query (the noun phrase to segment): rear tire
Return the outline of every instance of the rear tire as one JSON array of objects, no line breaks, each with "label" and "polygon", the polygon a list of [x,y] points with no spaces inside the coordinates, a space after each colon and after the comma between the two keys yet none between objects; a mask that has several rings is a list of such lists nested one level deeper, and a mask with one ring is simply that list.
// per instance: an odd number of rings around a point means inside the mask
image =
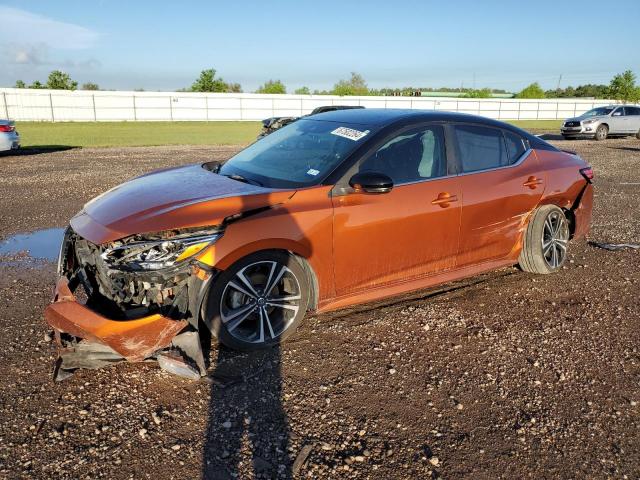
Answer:
[{"label": "rear tire", "polygon": [[523,235],[523,245],[519,260],[520,267],[526,272],[540,274],[547,274],[552,273],[560,269],[566,262],[568,242],[570,234],[568,221],[563,211],[555,205],[547,205],[539,208],[535,211]]},{"label": "rear tire", "polygon": [[635,137],[638,139],[640,139],[640,130],[636,133]]},{"label": "rear tire", "polygon": [[214,336],[227,347],[243,351],[254,351],[276,346],[295,332],[306,313],[310,297],[310,285],[306,270],[295,256],[282,251],[263,251],[249,255],[222,272],[214,281],[203,304],[203,320]]},{"label": "rear tire", "polygon": [[597,141],[601,141],[606,139],[608,135],[609,130],[607,126],[605,125],[601,125],[596,129],[595,136],[595,140]]}]

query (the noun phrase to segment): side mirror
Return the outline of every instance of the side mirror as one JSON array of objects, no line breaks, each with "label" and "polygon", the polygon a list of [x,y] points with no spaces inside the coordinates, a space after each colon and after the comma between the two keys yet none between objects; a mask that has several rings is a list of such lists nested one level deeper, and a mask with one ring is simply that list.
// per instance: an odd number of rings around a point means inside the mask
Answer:
[{"label": "side mirror", "polygon": [[617,111],[613,113],[612,116],[621,116],[621,112],[619,111]]},{"label": "side mirror", "polygon": [[381,194],[390,192],[393,187],[393,182],[391,178],[385,174],[378,172],[367,171],[354,174],[349,181],[350,186],[357,192],[360,192],[372,194]]}]

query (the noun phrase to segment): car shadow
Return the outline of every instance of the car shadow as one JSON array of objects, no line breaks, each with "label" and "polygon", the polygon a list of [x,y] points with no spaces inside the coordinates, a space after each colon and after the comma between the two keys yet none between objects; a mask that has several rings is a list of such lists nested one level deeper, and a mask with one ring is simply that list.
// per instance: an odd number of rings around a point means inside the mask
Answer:
[{"label": "car shadow", "polygon": [[211,399],[203,455],[202,478],[209,480],[224,480],[244,477],[240,472],[253,471],[254,477],[292,479],[291,462],[289,455],[290,430],[287,417],[282,405],[282,378],[280,345],[267,350],[249,353],[238,353],[221,346],[216,348],[216,363],[213,374],[207,379],[211,381]]},{"label": "car shadow", "polygon": [[0,155],[7,156],[22,156],[44,154],[81,148],[81,147],[65,145],[35,145],[37,146],[22,147],[16,150],[9,150],[4,152],[0,152]]},{"label": "car shadow", "polygon": [[565,139],[562,135],[558,134],[545,133],[543,134],[535,135],[544,140],[565,140]]},{"label": "car shadow", "polygon": [[[202,459],[202,478],[209,480],[222,480],[251,477],[287,479],[293,478],[293,459],[290,453],[291,431],[283,403],[282,347],[279,343],[270,348],[252,352],[234,351],[211,341],[207,334],[201,335],[206,358],[215,358],[208,370],[213,370],[206,379],[211,383],[208,417]],[[294,214],[287,212],[285,206],[279,206],[276,211],[263,212],[245,221],[256,221],[260,229],[267,228],[276,232],[283,232],[312,249],[303,228],[299,226]],[[209,330],[203,326],[200,331]],[[289,262],[297,261],[291,257]]]},{"label": "car shadow", "polygon": [[636,152],[640,152],[640,147],[607,147],[610,149],[620,150],[625,151]]}]

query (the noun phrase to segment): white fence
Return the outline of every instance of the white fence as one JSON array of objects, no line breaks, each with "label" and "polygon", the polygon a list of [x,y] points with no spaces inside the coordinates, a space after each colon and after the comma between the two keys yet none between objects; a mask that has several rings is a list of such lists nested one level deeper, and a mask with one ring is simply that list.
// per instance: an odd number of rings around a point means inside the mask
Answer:
[{"label": "white fence", "polygon": [[309,113],[314,108],[325,105],[360,105],[369,108],[400,108],[455,111],[480,115],[492,118],[508,120],[529,119],[562,119],[578,115],[596,106],[606,105],[615,102],[604,100],[559,99],[538,100],[441,98],[431,97],[351,97],[304,95],[281,95],[163,92],[82,91],[40,90],[4,88],[0,90],[0,117],[21,121],[234,121],[253,121],[275,116],[297,116]]}]

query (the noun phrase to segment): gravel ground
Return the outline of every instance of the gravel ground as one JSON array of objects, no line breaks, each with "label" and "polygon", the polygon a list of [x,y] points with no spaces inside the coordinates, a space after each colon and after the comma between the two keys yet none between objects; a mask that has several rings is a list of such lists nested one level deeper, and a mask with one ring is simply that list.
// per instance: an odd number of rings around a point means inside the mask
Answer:
[{"label": "gravel ground", "polygon": [[[0,478],[372,478],[640,478],[640,318],[638,297],[640,250],[608,251],[580,243],[571,246],[570,261],[562,272],[549,276],[532,276],[511,268],[382,303],[309,318],[296,335],[279,349],[250,356],[212,347],[210,377],[194,383],[164,373],[154,364],[121,364],[98,371],[82,371],[59,385],[50,380],[53,352],[41,314],[49,300],[55,275],[53,265],[18,257],[0,259],[0,420]],[[86,200],[129,177],[157,167],[230,156],[232,148],[162,147],[33,152],[0,158],[0,238],[37,228],[62,227]],[[595,167],[596,202],[591,240],[610,242],[640,242],[640,142],[634,138],[553,143],[577,151]]]}]

